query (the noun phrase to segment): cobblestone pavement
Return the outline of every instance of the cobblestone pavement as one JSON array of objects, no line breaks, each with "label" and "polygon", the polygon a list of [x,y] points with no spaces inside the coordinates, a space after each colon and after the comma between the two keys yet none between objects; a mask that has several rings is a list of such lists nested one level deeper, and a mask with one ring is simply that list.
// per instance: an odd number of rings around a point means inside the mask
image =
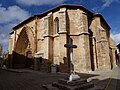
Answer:
[{"label": "cobblestone pavement", "polygon": [[[0,69],[0,90],[45,90],[42,87],[42,85],[45,85],[50,84],[54,82],[57,82],[58,79],[68,77],[68,74],[59,73],[55,74],[36,71],[28,69],[14,69],[4,70]],[[119,87],[120,82],[118,78],[118,74],[120,77],[120,72],[119,68],[120,67],[116,68],[110,71],[105,71],[99,72],[101,71],[92,72],[88,74],[81,73],[79,74],[81,78],[84,78],[89,80],[87,81],[92,81],[96,86],[103,90],[120,90],[120,85]]]}]

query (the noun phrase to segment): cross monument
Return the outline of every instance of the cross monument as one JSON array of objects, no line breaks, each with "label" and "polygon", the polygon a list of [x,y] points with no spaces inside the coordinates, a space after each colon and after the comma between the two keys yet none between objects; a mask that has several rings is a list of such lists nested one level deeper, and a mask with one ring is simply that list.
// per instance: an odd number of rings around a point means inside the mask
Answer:
[{"label": "cross monument", "polygon": [[75,75],[74,66],[73,52],[73,48],[77,48],[77,45],[73,45],[73,41],[72,38],[69,38],[69,43],[64,45],[64,47],[68,48],[69,49],[70,59],[70,72],[69,81],[74,81],[72,80],[80,79],[80,76],[76,74]]}]

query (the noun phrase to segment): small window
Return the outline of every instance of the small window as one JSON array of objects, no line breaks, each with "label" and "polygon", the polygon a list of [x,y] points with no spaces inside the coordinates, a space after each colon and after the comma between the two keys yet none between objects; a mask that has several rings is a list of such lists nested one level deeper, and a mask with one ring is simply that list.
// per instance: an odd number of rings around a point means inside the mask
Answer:
[{"label": "small window", "polygon": [[55,34],[58,33],[59,33],[59,20],[57,16],[55,19]]}]

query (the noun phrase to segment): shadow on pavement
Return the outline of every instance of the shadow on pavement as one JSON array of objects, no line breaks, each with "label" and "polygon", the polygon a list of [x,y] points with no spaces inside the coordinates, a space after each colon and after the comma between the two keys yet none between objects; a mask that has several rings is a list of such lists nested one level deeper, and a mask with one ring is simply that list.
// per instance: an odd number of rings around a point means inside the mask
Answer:
[{"label": "shadow on pavement", "polygon": [[[39,90],[45,90],[42,87],[42,85],[46,85],[50,84],[54,82],[57,82],[58,79],[65,78],[69,76],[69,74],[61,73],[55,73],[57,74],[51,73],[47,73],[36,71],[35,72],[31,70],[31,72],[29,73],[23,73],[25,72],[19,73],[10,72],[0,69],[0,88],[1,88],[0,90],[6,89],[7,90],[18,90],[20,88],[22,90],[32,90],[30,89]],[[92,81],[90,82],[93,82],[95,86],[99,87],[100,89],[101,90],[120,90],[120,85],[119,87],[120,81],[119,79],[109,78],[104,79],[100,80],[96,78],[94,78],[90,80]],[[99,76],[100,75],[94,74],[78,73],[78,76],[79,74],[81,78],[86,79],[93,77]]]}]

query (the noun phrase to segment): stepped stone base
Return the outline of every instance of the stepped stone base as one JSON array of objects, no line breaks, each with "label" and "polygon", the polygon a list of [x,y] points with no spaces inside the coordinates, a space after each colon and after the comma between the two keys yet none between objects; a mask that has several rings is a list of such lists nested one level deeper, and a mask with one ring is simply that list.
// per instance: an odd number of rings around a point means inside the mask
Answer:
[{"label": "stepped stone base", "polygon": [[47,90],[90,90],[88,89],[93,90],[101,90],[99,89],[93,86],[95,85],[91,82],[87,82],[87,80],[85,79],[79,79],[71,81],[70,81],[67,79],[61,79],[59,80],[58,81],[58,82],[53,83],[50,85],[43,85],[43,89],[44,88]]}]

